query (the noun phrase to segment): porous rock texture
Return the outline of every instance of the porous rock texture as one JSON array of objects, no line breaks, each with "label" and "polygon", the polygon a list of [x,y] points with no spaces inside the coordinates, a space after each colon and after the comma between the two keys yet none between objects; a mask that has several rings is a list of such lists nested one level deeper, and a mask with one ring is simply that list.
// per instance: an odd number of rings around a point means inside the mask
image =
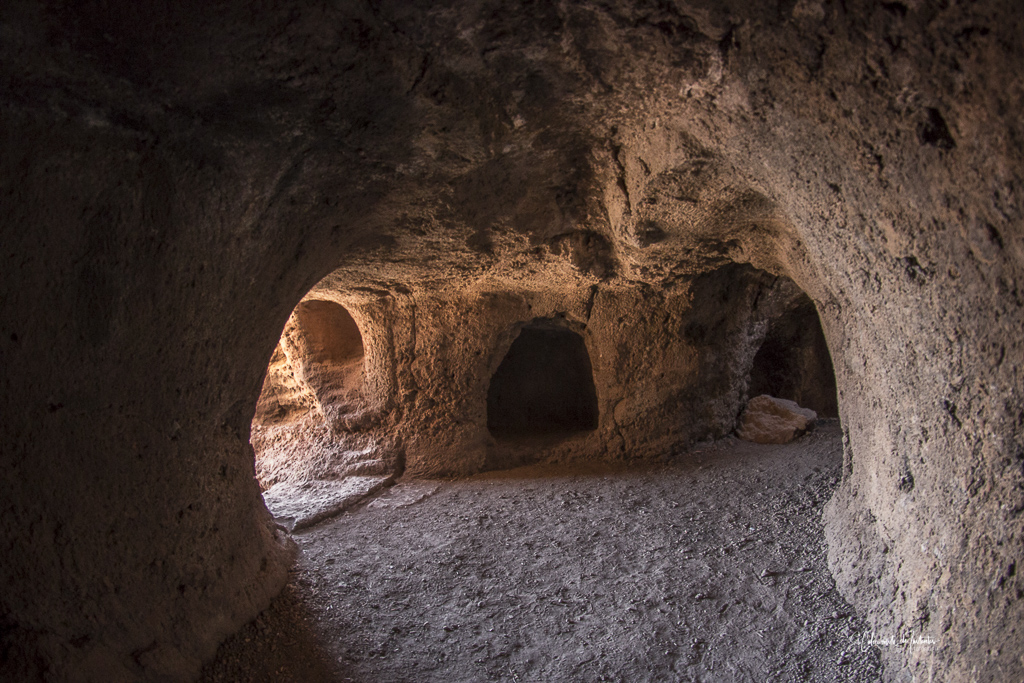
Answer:
[{"label": "porous rock texture", "polygon": [[[360,327],[365,354],[360,395],[373,419],[345,421],[352,409],[324,415],[324,449],[346,434],[411,474],[457,474],[527,462],[543,447],[554,457],[640,458],[733,430],[756,354],[768,330],[806,293],[816,307],[834,367],[845,443],[844,478],[825,515],[831,569],[846,596],[879,632],[934,636],[935,647],[883,649],[888,679],[1012,680],[1024,677],[1020,556],[1024,494],[1024,413],[1021,406],[1024,309],[1022,13],[1014,0],[955,3],[782,2],[610,0],[598,2],[323,2],[294,7],[256,2],[184,3],[8,0],[0,8],[0,194],[4,267],[0,269],[2,459],[0,632],[4,678],[119,681],[188,679],[221,639],[257,614],[284,583],[289,552],[260,499],[249,436],[262,382],[289,316],[304,298],[339,303]],[[518,334],[526,328],[560,328],[584,339],[594,378],[598,427],[534,444],[487,431],[487,387]]]}]

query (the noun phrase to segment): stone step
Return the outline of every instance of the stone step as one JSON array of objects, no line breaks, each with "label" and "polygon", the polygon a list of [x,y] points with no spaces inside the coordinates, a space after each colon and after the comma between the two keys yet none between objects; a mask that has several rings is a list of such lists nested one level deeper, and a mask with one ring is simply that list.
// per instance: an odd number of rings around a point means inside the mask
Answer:
[{"label": "stone step", "polygon": [[284,482],[275,485],[263,493],[265,504],[278,523],[290,532],[307,528],[341,513],[394,481],[392,475],[384,476],[352,476],[337,480],[315,480],[298,483]]}]

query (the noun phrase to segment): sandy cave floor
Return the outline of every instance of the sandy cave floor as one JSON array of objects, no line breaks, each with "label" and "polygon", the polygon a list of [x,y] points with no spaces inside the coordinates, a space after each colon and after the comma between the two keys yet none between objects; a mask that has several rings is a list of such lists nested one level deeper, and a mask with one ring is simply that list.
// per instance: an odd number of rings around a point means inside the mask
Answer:
[{"label": "sandy cave floor", "polygon": [[633,469],[536,466],[448,481],[402,481],[368,503],[294,536],[301,552],[287,587],[266,612],[221,646],[216,658],[203,669],[202,681],[334,682],[527,681],[869,681],[880,679],[878,650],[864,646],[870,634],[836,590],[827,568],[820,512],[841,475],[841,431],[834,419],[795,443],[783,446],[756,445],[730,438],[695,449],[683,462]]}]

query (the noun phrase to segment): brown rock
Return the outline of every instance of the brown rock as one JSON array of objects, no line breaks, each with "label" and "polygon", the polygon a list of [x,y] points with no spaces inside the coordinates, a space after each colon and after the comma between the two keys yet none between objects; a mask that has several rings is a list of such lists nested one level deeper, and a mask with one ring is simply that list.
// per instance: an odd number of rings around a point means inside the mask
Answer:
[{"label": "brown rock", "polygon": [[[189,680],[222,639],[256,616],[286,584],[291,554],[253,479],[283,481],[276,459],[316,444],[291,482],[380,467],[385,457],[406,475],[463,475],[551,458],[636,461],[731,433],[750,391],[786,396],[832,415],[803,393],[832,363],[844,436],[842,480],[823,518],[837,588],[878,632],[942,637],[936,648],[883,648],[887,679],[1024,680],[1019,625],[1024,618],[1024,572],[1019,571],[1024,484],[1021,400],[1024,314],[1024,53],[1019,2],[995,0],[960,3],[762,3],[678,1],[373,3],[178,3],[7,0],[0,7],[0,484],[0,651],[0,680]],[[523,344],[528,358],[568,357],[561,386],[583,411],[538,442],[508,416],[531,415],[529,403],[505,406],[542,372],[514,372]],[[807,354],[779,358],[794,340],[806,341]],[[823,335],[803,335],[813,307]]]},{"label": "brown rock", "polygon": [[818,415],[812,410],[802,408],[795,402],[766,395],[760,395],[749,400],[736,433],[741,439],[764,444],[786,444],[812,428]]}]

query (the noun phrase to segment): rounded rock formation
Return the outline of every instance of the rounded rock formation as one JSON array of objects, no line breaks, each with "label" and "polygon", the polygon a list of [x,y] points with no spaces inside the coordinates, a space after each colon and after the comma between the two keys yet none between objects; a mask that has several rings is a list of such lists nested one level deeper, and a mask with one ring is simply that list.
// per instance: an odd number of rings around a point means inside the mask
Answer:
[{"label": "rounded rock formation", "polygon": [[741,417],[737,433],[738,438],[757,443],[768,444],[786,444],[814,427],[817,415],[813,410],[802,408],[795,402],[760,394],[749,401]]}]

